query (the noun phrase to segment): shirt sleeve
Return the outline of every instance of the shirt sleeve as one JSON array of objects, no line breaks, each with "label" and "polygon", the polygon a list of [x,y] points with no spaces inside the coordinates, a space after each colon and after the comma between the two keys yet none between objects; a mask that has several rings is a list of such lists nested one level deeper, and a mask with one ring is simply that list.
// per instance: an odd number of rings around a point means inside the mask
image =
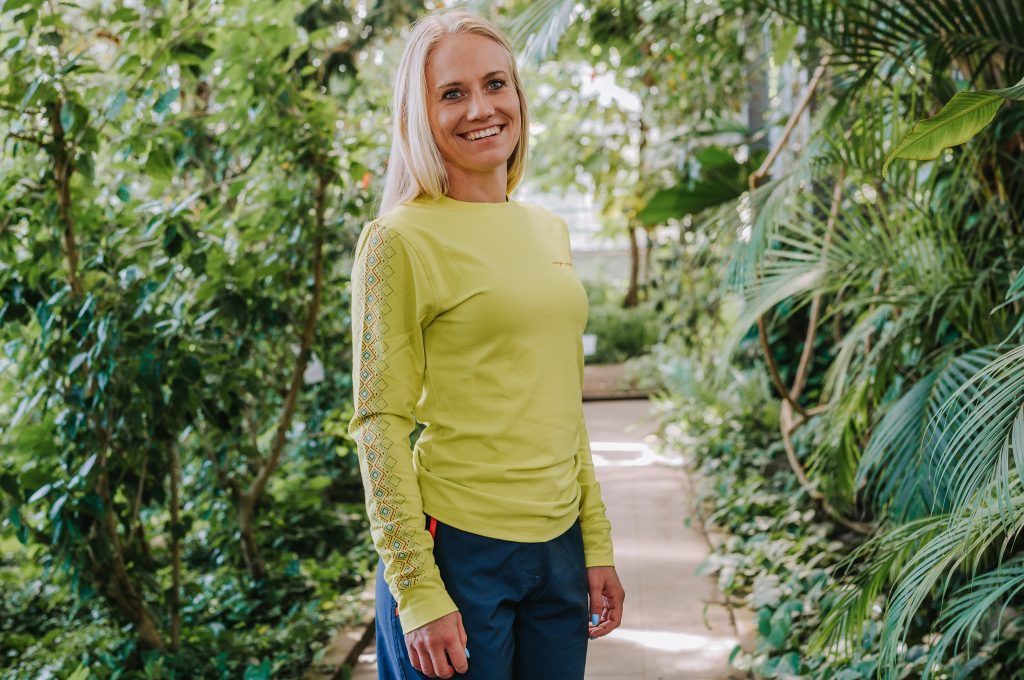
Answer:
[{"label": "shirt sleeve", "polygon": [[[581,488],[580,517],[584,548],[586,567],[599,566],[614,566],[614,559],[611,532],[611,525],[606,515],[606,508],[601,497],[601,488],[595,474],[590,443],[581,401],[579,406],[578,423],[579,446],[576,454],[580,464],[578,482]],[[584,372],[584,355],[581,335],[577,340],[578,348],[577,353],[580,385],[582,391]],[[563,220],[564,237],[568,249],[569,245],[568,226]],[[572,262],[571,247],[569,255]]]},{"label": "shirt sleeve", "polygon": [[433,538],[426,528],[410,437],[415,425],[414,408],[422,393],[425,364],[423,329],[436,310],[431,284],[413,247],[391,227],[377,220],[366,224],[357,241],[351,279],[351,311],[353,346],[353,386],[355,410],[347,430],[356,443],[372,540],[384,563],[384,577],[397,603],[402,629],[406,633],[458,609],[445,588],[433,556]]},{"label": "shirt sleeve", "polygon": [[[614,559],[611,532],[611,525],[606,515],[606,508],[602,500],[600,485],[596,478],[589,439],[581,402],[579,414],[579,445],[577,456],[580,461],[580,470],[578,479],[581,489],[580,516],[586,567],[599,566],[614,566]],[[579,352],[580,380],[582,386],[583,364],[582,345]]]}]

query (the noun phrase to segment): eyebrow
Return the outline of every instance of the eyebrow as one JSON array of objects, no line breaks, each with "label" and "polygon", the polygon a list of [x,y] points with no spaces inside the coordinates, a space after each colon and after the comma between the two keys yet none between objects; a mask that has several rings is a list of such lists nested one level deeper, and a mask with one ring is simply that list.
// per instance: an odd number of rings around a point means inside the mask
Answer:
[{"label": "eyebrow", "polygon": [[[484,80],[496,75],[503,74],[507,76],[507,73],[503,70],[499,70],[486,73],[480,80]],[[437,89],[441,89],[452,86],[460,86],[464,84],[459,81],[451,81],[443,84],[439,85]]]}]

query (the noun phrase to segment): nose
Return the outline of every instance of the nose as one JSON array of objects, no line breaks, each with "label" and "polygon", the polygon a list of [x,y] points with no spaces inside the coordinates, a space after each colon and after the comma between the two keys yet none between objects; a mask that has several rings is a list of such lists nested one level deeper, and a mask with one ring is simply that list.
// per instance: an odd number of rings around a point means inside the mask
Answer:
[{"label": "nose", "polygon": [[469,96],[470,100],[467,115],[468,120],[486,119],[490,118],[494,112],[494,107],[488,100],[485,93],[477,92]]}]

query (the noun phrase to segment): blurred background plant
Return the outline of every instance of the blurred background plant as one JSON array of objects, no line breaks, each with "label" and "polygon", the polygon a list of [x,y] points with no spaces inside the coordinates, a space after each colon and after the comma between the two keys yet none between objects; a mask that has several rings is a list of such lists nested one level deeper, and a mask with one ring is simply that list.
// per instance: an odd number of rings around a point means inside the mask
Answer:
[{"label": "blurred background plant", "polygon": [[422,6],[395,3],[367,14],[345,3],[311,5],[295,2],[52,3],[17,0],[4,3],[0,12],[0,325],[0,511],[0,657],[5,677],[67,677],[78,669],[97,677],[299,677],[335,627],[353,616],[340,596],[361,586],[377,560],[368,539],[357,461],[341,426],[352,408],[347,284],[351,247],[367,214],[386,140],[381,65],[369,48],[420,14]]},{"label": "blurred background plant", "polygon": [[644,356],[659,338],[661,325],[660,320],[650,304],[641,304],[625,308],[621,301],[621,290],[613,284],[598,285],[586,284],[590,308],[585,333],[596,335],[596,352],[586,357],[586,362],[602,364],[623,362],[630,358]]}]

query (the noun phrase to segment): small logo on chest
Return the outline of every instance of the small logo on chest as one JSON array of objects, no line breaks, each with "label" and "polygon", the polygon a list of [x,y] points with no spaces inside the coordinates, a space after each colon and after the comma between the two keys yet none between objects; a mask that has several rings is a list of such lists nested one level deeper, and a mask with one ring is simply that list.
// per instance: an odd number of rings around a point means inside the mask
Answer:
[{"label": "small logo on chest", "polygon": [[571,267],[573,262],[569,261],[562,261],[556,260],[552,262],[554,264],[567,266]]}]

